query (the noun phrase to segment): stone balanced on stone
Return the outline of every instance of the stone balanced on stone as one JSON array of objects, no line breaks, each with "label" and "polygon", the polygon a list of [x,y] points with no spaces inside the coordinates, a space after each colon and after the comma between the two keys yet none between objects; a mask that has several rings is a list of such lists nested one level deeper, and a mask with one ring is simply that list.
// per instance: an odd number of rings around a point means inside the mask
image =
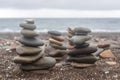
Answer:
[{"label": "stone balanced on stone", "polygon": [[[99,57],[94,56],[93,53],[95,53],[97,51],[97,47],[93,47],[88,45],[90,44],[86,42],[92,38],[88,36],[88,33],[92,32],[91,31],[90,29],[82,27],[76,27],[78,28],[74,28],[73,30],[69,28],[68,32],[69,36],[69,45],[74,46],[72,50],[71,48],[68,52],[68,56],[67,61],[69,62],[73,62],[70,64],[74,67],[84,67],[93,65],[99,58]],[[83,65],[83,64],[87,64],[88,65]]]},{"label": "stone balanced on stone", "polygon": [[64,44],[64,38],[61,33],[62,32],[56,31],[48,31],[48,33],[50,36],[49,40],[51,48],[53,48],[53,50],[49,51],[48,55],[54,57],[57,61],[61,61],[64,55],[65,55],[66,47]]},{"label": "stone balanced on stone", "polygon": [[20,67],[22,70],[44,70],[49,69],[53,67],[55,65],[56,61],[54,58],[50,57],[45,57],[43,56],[44,52],[44,48],[40,48],[42,47],[41,46],[43,47],[44,45],[43,41],[39,40],[41,39],[36,38],[38,35],[39,34],[34,31],[36,28],[36,26],[34,24],[34,20],[32,19],[27,19],[24,23],[20,23],[20,25],[19,26],[24,29],[21,30],[22,37],[21,35],[21,37],[17,39],[21,44],[22,45],[19,45],[16,49],[16,53],[17,51],[18,56],[14,58],[14,62],[18,64],[21,64]]}]

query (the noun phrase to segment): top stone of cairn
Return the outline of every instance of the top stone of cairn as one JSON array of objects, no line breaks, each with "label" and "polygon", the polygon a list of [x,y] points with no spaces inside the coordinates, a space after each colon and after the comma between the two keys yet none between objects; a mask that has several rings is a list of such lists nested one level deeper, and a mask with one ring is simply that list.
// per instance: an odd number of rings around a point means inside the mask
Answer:
[{"label": "top stone of cairn", "polygon": [[34,19],[26,19],[25,21],[29,24],[34,24]]},{"label": "top stone of cairn", "polygon": [[49,34],[56,36],[61,36],[62,35],[61,32],[57,31],[48,31],[48,35]]},{"label": "top stone of cairn", "polygon": [[86,35],[92,31],[88,28],[82,27],[77,27],[73,29],[73,34],[76,35]]},{"label": "top stone of cairn", "polygon": [[36,25],[34,25],[34,20],[32,19],[26,19],[25,22],[19,24],[20,27],[24,29],[31,30],[32,30],[36,29]]}]

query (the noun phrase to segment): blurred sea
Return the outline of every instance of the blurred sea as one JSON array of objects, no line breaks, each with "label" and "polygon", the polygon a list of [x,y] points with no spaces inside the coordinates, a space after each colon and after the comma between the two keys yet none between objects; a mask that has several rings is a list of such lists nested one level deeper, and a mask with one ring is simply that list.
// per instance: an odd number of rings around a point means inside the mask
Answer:
[{"label": "blurred sea", "polygon": [[[62,32],[66,32],[67,31],[67,27],[72,27],[70,28],[79,27],[86,27],[90,28],[93,32],[120,32],[120,18],[36,18],[35,20],[35,24],[37,27],[36,31],[41,32],[47,32],[49,30],[57,30]],[[19,23],[24,22],[25,18],[0,18],[0,32],[19,32],[21,29],[21,27],[19,27]]]}]

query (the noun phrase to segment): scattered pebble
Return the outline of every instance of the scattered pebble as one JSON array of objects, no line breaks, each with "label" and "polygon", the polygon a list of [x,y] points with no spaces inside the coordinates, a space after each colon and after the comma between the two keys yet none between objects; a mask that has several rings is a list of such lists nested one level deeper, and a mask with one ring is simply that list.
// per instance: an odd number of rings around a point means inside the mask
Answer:
[{"label": "scattered pebble", "polygon": [[106,61],[107,64],[112,65],[116,65],[118,63],[115,61]]}]

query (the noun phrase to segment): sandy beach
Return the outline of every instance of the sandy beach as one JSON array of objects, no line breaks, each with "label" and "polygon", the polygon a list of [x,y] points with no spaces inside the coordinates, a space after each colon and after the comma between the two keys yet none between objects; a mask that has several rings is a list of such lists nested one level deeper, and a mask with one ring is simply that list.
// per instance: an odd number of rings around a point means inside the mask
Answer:
[{"label": "sandy beach", "polygon": [[[110,49],[117,58],[115,59],[108,58],[104,59],[101,58],[101,59],[96,62],[96,65],[98,65],[94,67],[90,67],[82,69],[74,68],[68,65],[62,66],[56,66],[47,73],[42,74],[38,72],[31,72],[22,71],[19,69],[19,65],[15,64],[12,60],[17,54],[13,51],[9,50],[9,48],[17,46],[14,43],[14,37],[18,37],[21,35],[18,33],[0,33],[0,80],[119,80],[120,78],[120,32],[94,32],[96,33],[91,33],[92,37],[90,44],[97,44],[98,42],[103,40],[109,42],[111,45]],[[39,38],[41,38],[43,40],[48,40],[49,37],[47,33],[39,33]],[[116,65],[112,65],[106,64],[106,61],[115,61],[116,63]],[[64,33],[62,34],[66,37],[67,36],[66,33]]]}]

